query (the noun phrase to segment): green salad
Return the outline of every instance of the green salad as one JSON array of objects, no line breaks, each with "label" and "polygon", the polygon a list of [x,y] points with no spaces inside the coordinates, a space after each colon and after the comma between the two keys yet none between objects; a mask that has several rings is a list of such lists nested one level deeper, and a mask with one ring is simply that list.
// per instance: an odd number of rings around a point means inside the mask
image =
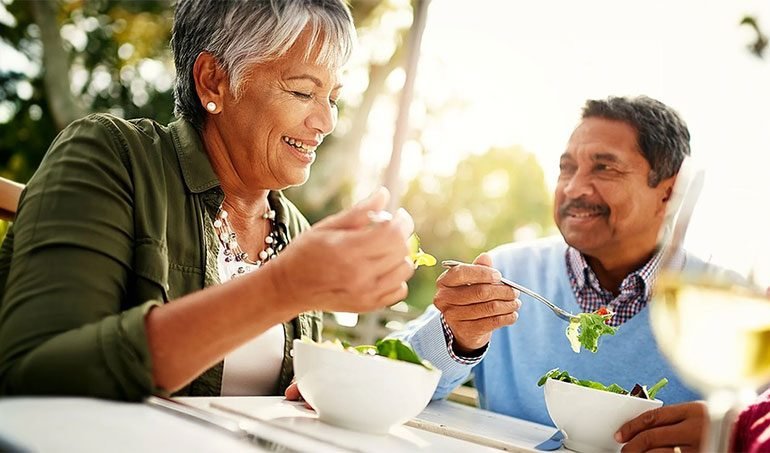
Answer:
[{"label": "green salad", "polygon": [[603,307],[594,312],[581,313],[571,320],[566,330],[566,335],[574,352],[579,353],[581,346],[594,353],[598,351],[598,341],[601,336],[607,334],[614,335],[618,328],[607,325],[606,322],[615,314]]},{"label": "green salad", "polygon": [[566,371],[554,368],[542,376],[537,383],[538,387],[544,385],[547,379],[552,379],[609,392],[638,397],[644,399],[654,399],[658,391],[668,383],[667,378],[661,378],[658,382],[648,389],[646,385],[635,384],[631,391],[627,390],[615,383],[608,386],[598,382],[578,379],[572,376]]},{"label": "green salad", "polygon": [[426,360],[421,359],[409,344],[398,339],[382,339],[377,341],[375,345],[366,345],[352,346],[346,341],[342,341],[338,339],[331,341],[327,340],[321,343],[317,343],[307,337],[303,336],[301,341],[308,343],[315,343],[327,348],[343,350],[360,355],[380,356],[395,360],[403,361],[420,365],[430,370],[434,369],[433,365]]}]

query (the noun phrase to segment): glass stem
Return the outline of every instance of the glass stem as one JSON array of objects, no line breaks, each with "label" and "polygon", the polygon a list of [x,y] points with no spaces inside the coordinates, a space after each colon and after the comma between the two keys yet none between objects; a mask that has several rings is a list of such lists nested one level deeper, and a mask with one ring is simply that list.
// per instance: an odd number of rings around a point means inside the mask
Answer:
[{"label": "glass stem", "polygon": [[709,420],[709,428],[704,434],[704,440],[701,446],[701,451],[708,452],[726,452],[730,451],[734,424],[741,409],[751,402],[756,397],[756,393],[750,390],[737,391],[730,391],[722,390],[710,395],[707,400]]}]

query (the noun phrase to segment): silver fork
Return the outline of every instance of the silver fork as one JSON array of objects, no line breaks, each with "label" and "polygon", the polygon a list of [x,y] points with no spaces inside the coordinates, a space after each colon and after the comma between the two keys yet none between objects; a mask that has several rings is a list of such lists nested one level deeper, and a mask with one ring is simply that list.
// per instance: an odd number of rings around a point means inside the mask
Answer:
[{"label": "silver fork", "polygon": [[[555,315],[564,320],[569,322],[570,321],[577,318],[577,316],[559,307],[544,297],[526,287],[505,278],[501,278],[502,283],[520,291],[520,292],[528,295],[547,306]],[[448,269],[463,264],[467,264],[454,260],[444,260],[442,263],[442,267]]]}]

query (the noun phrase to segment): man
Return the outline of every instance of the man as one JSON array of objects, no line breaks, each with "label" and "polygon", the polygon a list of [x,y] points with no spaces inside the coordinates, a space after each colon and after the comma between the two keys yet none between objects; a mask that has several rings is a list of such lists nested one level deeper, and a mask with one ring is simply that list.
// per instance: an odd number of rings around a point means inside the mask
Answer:
[{"label": "man", "polygon": [[[696,400],[698,396],[682,384],[657,348],[651,332],[647,306],[661,256],[655,249],[679,166],[690,152],[688,128],[675,111],[660,102],[647,97],[628,98],[612,97],[606,100],[589,100],[584,107],[581,122],[574,131],[560,160],[560,174],[555,191],[554,218],[563,238],[544,239],[524,244],[506,244],[478,257],[472,265],[461,265],[447,271],[438,278],[434,306],[397,336],[411,343],[418,353],[444,371],[434,398],[442,398],[467,378],[473,369],[482,408],[541,423],[551,424],[537,380],[550,369],[558,367],[580,378],[629,387],[637,383],[650,385],[667,376],[669,383],[658,395],[667,405],[630,421],[618,432],[617,441],[628,442],[623,451],[643,451],[661,447],[683,451],[698,451],[705,413],[702,403],[674,404]],[[602,337],[597,353],[573,353],[565,336],[566,323],[533,299],[518,301],[518,292],[500,283],[501,275],[529,287],[572,313],[590,312],[604,306],[615,312],[610,324],[620,327],[614,337]],[[699,260],[680,252],[677,262],[684,266],[704,266]]]}]

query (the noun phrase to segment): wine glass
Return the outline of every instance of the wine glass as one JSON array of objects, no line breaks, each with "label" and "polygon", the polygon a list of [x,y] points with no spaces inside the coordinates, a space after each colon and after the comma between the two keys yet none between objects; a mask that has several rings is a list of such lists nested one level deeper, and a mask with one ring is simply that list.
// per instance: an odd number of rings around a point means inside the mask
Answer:
[{"label": "wine glass", "polygon": [[[770,264],[770,208],[767,202],[770,195],[770,179],[765,175],[732,171],[730,166],[707,166],[688,160],[682,167],[669,208],[669,219],[662,235],[661,244],[665,250],[650,309],[652,328],[659,346],[685,382],[705,396],[711,421],[709,430],[703,444],[704,451],[727,451],[732,424],[739,409],[753,400],[758,389],[770,382]],[[684,259],[683,249],[696,258]],[[699,258],[705,265],[695,265]]]}]

